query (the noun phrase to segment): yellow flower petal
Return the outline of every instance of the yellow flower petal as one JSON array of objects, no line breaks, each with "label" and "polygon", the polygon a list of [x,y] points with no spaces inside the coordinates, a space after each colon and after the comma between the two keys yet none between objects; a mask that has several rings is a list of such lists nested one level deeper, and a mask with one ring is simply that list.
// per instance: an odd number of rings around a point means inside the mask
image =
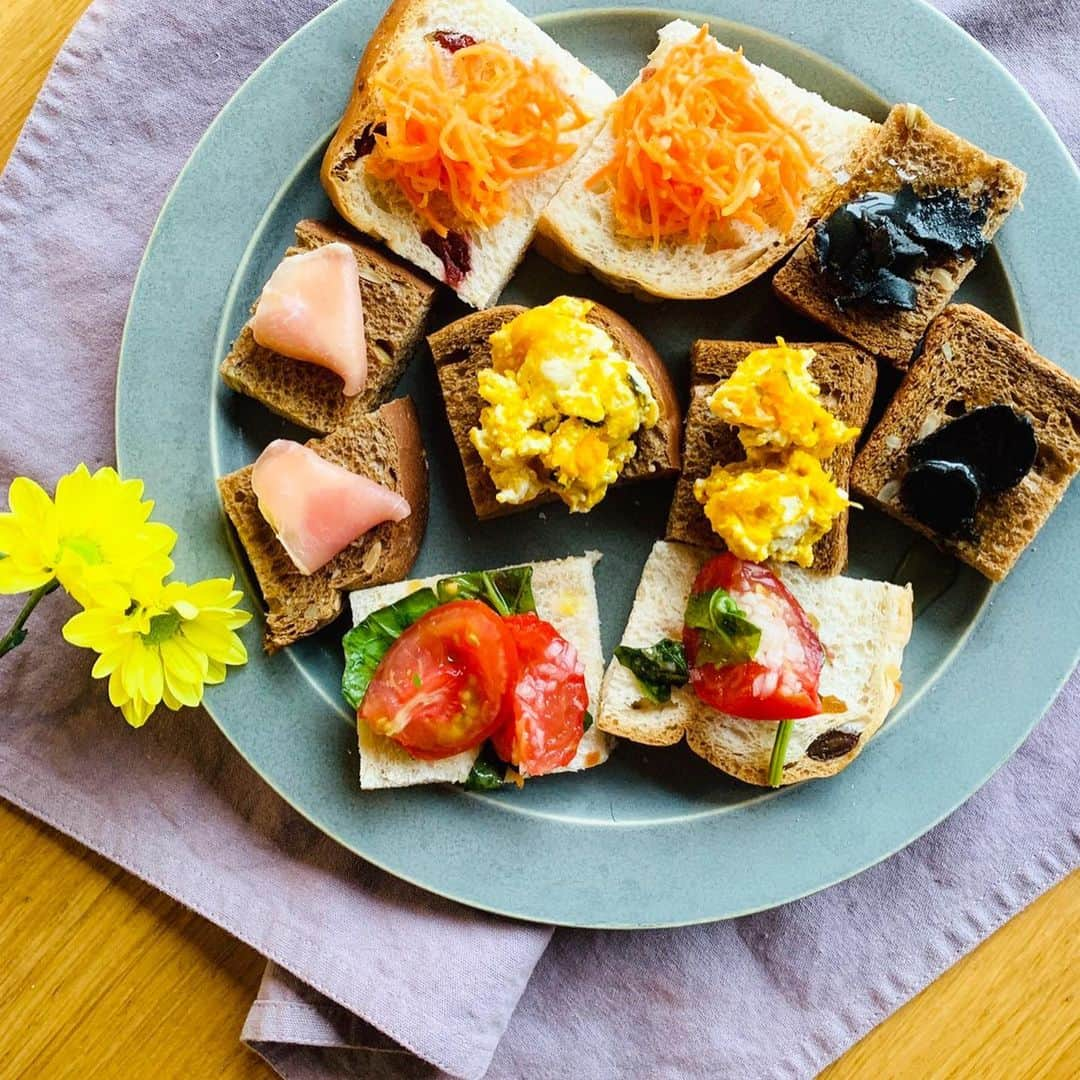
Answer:
[{"label": "yellow flower petal", "polygon": [[15,558],[0,558],[0,594],[11,595],[30,591],[39,587],[51,580],[53,574],[47,569],[25,569]]},{"label": "yellow flower petal", "polygon": [[123,705],[121,709],[125,719],[132,727],[139,728],[143,726],[155,708],[156,702],[149,702],[139,698],[135,698]]},{"label": "yellow flower petal", "polygon": [[[196,683],[201,682],[205,669],[206,657],[182,645],[177,636],[161,645],[162,662],[167,672],[172,676],[186,683]],[[198,662],[201,655],[202,663]]]},{"label": "yellow flower petal", "polygon": [[24,529],[35,526],[39,527],[51,517],[54,512],[53,502],[42,488],[28,477],[16,477],[9,487],[8,500],[12,513],[23,522]]}]

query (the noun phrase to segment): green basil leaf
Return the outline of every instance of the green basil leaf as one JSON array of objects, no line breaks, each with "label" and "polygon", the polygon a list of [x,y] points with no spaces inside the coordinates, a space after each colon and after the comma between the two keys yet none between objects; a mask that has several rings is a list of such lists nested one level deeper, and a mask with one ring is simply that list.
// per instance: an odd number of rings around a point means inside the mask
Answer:
[{"label": "green basil leaf", "polygon": [[465,783],[466,789],[472,791],[487,791],[499,789],[504,784],[506,767],[504,763],[496,756],[490,743],[485,743],[473,766]]},{"label": "green basil leaf", "polygon": [[392,644],[402,632],[439,603],[435,591],[430,588],[422,588],[396,602],[373,612],[345,635],[343,642],[345,657],[345,668],[342,679],[342,694],[352,708],[358,708],[380,662]]},{"label": "green basil leaf", "polygon": [[442,579],[436,585],[439,604],[464,599],[477,599],[485,602],[502,616],[537,611],[532,590],[532,565],[527,565],[502,570],[472,572]]},{"label": "green basil leaf", "polygon": [[651,701],[660,705],[670,701],[672,686],[684,686],[690,678],[684,649],[681,643],[667,639],[662,639],[654,645],[643,649],[634,648],[620,645],[615,650],[615,658],[634,675],[644,695]]},{"label": "green basil leaf", "polygon": [[592,726],[594,722],[594,719],[590,711],[586,710],[584,714],[583,723],[583,733],[588,731]]},{"label": "green basil leaf", "polygon": [[748,619],[735,600],[726,590],[719,588],[710,592],[693,594],[688,600],[684,616],[685,626],[701,630],[700,645],[697,658],[697,663],[725,666],[752,660],[760,647],[761,630]]}]

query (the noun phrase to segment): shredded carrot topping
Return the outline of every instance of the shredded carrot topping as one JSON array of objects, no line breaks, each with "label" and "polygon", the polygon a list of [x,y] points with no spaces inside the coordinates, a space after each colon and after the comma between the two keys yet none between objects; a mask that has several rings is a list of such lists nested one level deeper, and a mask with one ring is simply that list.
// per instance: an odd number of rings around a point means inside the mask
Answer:
[{"label": "shredded carrot topping", "polygon": [[662,237],[687,234],[692,241],[701,241],[712,233],[722,234],[727,220],[741,221],[759,231],[769,226],[790,229],[811,183],[815,157],[803,138],[774,113],[741,53],[721,50],[703,25],[694,39],[673,47],[658,66],[645,69],[640,80],[614,104],[612,118],[616,144],[612,159],[587,181],[589,188],[611,187],[615,216],[622,231],[633,237],[650,238],[657,247]]},{"label": "shredded carrot topping", "polygon": [[537,60],[526,63],[496,43],[480,42],[450,54],[429,40],[425,57],[419,61],[403,51],[386,62],[372,80],[385,109],[385,134],[377,134],[366,168],[374,177],[395,181],[415,209],[441,237],[455,221],[484,228],[495,225],[509,210],[512,185],[567,161],[578,145],[565,137],[590,119],[557,83],[554,68]]}]

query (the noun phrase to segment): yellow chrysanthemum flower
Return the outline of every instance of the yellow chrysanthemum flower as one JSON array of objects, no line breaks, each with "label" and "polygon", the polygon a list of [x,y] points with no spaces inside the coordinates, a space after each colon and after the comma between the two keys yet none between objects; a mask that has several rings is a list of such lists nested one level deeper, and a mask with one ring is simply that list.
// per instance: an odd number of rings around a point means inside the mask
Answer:
[{"label": "yellow chrysanthemum flower", "polygon": [[142,500],[142,480],[121,480],[115,470],[105,466],[93,474],[82,464],[59,480],[53,500],[36,482],[20,476],[11,483],[8,498],[11,513],[0,513],[0,593],[7,594],[34,590],[54,579],[84,607],[101,606],[124,611],[137,591],[156,587],[174,567],[169,556],[178,536],[169,526],[148,521],[154,502]]},{"label": "yellow chrysanthemum flower", "polygon": [[236,607],[244,595],[233,587],[233,579],[217,578],[190,585],[178,581],[159,585],[149,593],[139,596],[127,612],[96,607],[76,615],[65,624],[62,634],[69,643],[97,651],[100,655],[92,670],[93,677],[109,679],[109,698],[134,728],[142,726],[160,702],[173,710],[200,703],[206,685],[223,682],[227,665],[241,665],[248,659],[245,646],[235,631],[250,620],[251,614]]}]

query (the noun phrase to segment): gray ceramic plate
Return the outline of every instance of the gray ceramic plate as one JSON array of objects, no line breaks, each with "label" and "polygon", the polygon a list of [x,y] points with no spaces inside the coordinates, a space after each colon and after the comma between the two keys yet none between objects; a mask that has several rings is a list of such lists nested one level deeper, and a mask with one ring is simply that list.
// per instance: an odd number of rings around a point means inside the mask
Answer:
[{"label": "gray ceramic plate", "polygon": [[[1080,501],[1073,492],[1007,582],[996,591],[880,516],[858,513],[852,529],[852,574],[916,582],[919,616],[906,659],[904,701],[872,748],[837,778],[773,794],[732,782],[681,748],[659,751],[623,744],[607,766],[576,777],[560,776],[490,796],[441,787],[361,793],[352,719],[339,698],[341,624],[270,660],[258,650],[258,622],[247,632],[252,661],[207,695],[207,707],[235,747],[284,798],[339,842],[400,877],[468,904],[530,919],[589,926],[636,927],[720,919],[782,903],[848,877],[910,842],[972,794],[1010,755],[1038,718],[1075,661],[1080,585],[1073,557],[1080,532]],[[359,53],[377,20],[381,3],[341,0],[295,35],[250,78],[207,131],[166,203],[137,281],[122,351],[117,408],[118,457],[124,474],[143,476],[163,518],[179,529],[178,571],[186,575],[238,574],[256,605],[258,594],[219,509],[213,479],[252,460],[271,437],[302,435],[219,384],[216,367],[301,217],[329,213],[316,175],[322,148],[342,109]],[[917,0],[808,4],[800,0],[712,0],[715,12],[687,16],[838,104],[882,117],[889,101],[915,99],[939,121],[1026,168],[1031,178],[1024,204],[963,292],[1066,366],[1077,367],[1078,306],[1060,300],[1080,295],[1074,243],[1080,198],[1076,169],[1044,118],[999,65],[951,23]],[[400,387],[417,401],[431,463],[432,515],[416,574],[601,550],[598,578],[606,649],[617,642],[644,558],[664,524],[671,486],[660,482],[615,491],[589,516],[528,513],[483,526],[473,518],[426,351],[420,351]],[[507,300],[538,304],[565,290],[601,298],[635,322],[661,350],[684,387],[689,344],[697,337],[812,339],[816,331],[780,310],[763,281],[718,302],[640,305],[530,255],[507,292]],[[619,89],[630,82],[671,12],[604,5],[577,12],[564,0],[524,3],[549,32]],[[457,317],[455,302],[443,301],[437,319]]]}]

